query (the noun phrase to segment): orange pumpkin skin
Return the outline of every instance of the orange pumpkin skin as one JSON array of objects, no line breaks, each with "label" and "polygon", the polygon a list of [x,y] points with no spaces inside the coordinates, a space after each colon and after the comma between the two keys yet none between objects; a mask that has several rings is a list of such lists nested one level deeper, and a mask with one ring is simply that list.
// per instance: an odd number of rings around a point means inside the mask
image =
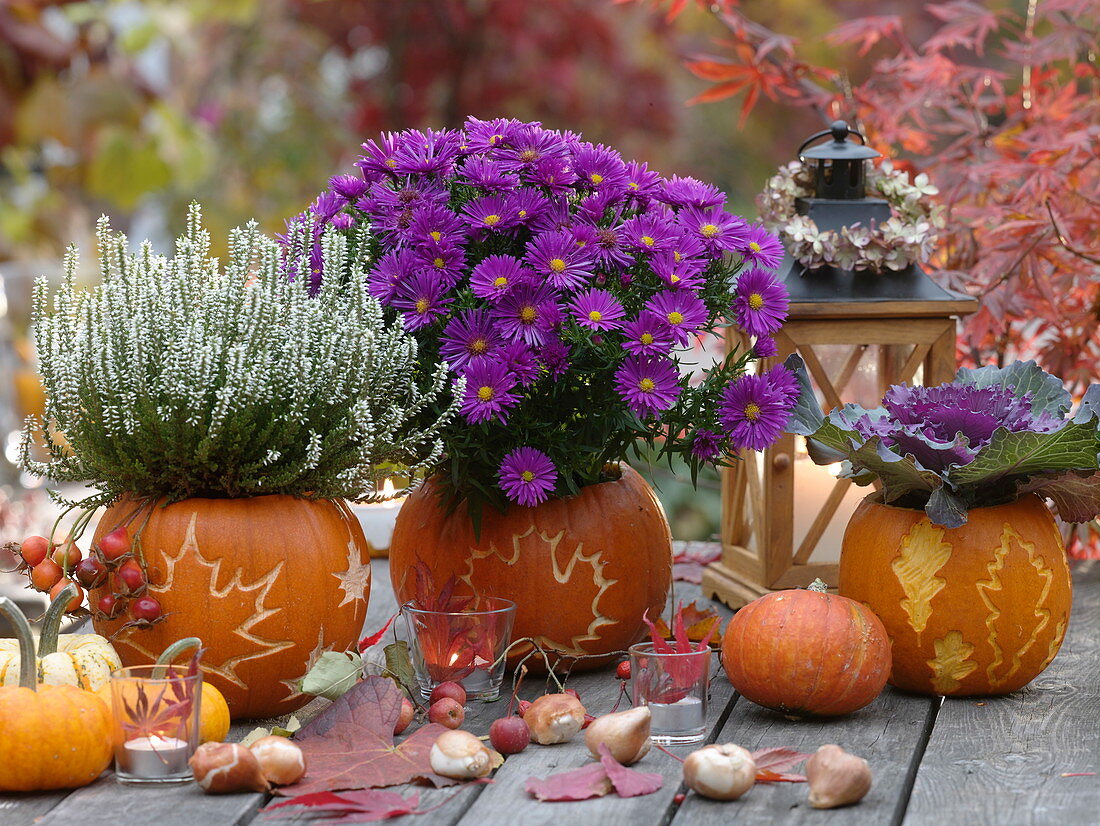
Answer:
[{"label": "orange pumpkin skin", "polygon": [[731,683],[744,697],[762,706],[792,716],[831,716],[847,714],[868,705],[882,691],[891,668],[889,643],[883,623],[865,606],[843,597],[794,588],[765,595],[738,609],[728,625],[722,640],[722,662]]},{"label": "orange pumpkin skin", "polygon": [[107,707],[96,694],[70,685],[55,686],[39,684],[34,692],[30,688],[10,687],[0,689],[0,792],[17,792],[75,788],[92,783],[109,765],[113,755],[111,740],[111,717]]},{"label": "orange pumpkin skin", "polygon": [[[206,649],[202,661],[203,677],[223,694],[233,719],[278,716],[303,706],[311,697],[298,693],[296,684],[324,650],[347,650],[357,641],[365,618],[370,581],[368,548],[360,525],[343,502],[315,501],[275,495],[243,499],[189,499],[165,507],[155,506],[140,533],[140,546],[146,562],[150,594],[160,602],[166,619],[147,628],[122,628],[129,616],[95,620],[97,632],[114,637],[115,646],[125,666],[152,663],[169,644],[184,636],[200,636]],[[95,543],[133,512],[134,504],[124,501],[108,510],[96,528]],[[143,513],[130,523],[131,537],[145,518]],[[101,588],[93,597],[93,604],[104,592]]]},{"label": "orange pumpkin skin", "polygon": [[[620,479],[585,487],[577,497],[550,500],[534,508],[511,506],[504,514],[486,507],[478,539],[463,506],[448,515],[441,502],[439,482],[431,478],[407,499],[398,516],[390,548],[390,571],[399,604],[415,598],[415,567],[419,559],[428,565],[438,586],[453,575],[474,592],[512,600],[518,605],[512,639],[532,637],[541,645],[574,654],[602,654],[626,648],[644,636],[643,612],[655,617],[662,611],[671,582],[671,536],[668,522],[653,491],[637,472],[623,464]],[[603,660],[578,660],[575,668],[597,667]],[[516,647],[513,662],[525,652]]]},{"label": "orange pumpkin skin", "polygon": [[865,498],[850,521],[843,540],[839,580],[839,593],[867,604],[881,618],[891,638],[893,659],[891,685],[913,692],[956,696],[1006,694],[1027,684],[1050,664],[1063,641],[1071,606],[1071,581],[1061,537],[1052,515],[1040,498],[1031,494],[1013,503],[970,510],[966,525],[952,530],[932,524],[923,511],[892,507]]}]

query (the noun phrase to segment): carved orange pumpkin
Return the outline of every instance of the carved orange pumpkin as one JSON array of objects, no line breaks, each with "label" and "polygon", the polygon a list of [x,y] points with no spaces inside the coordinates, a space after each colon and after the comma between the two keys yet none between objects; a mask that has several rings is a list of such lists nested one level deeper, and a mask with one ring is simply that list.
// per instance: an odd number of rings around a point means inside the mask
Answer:
[{"label": "carved orange pumpkin", "polygon": [[892,641],[893,665],[890,683],[902,689],[924,693],[959,696],[1009,693],[1027,684],[1050,664],[1062,643],[1070,614],[1071,583],[1062,540],[1049,509],[1033,494],[1010,504],[972,509],[964,526],[950,530],[932,523],[922,511],[882,505],[871,496],[862,502],[851,519],[843,541],[838,591],[869,606],[882,620]]},{"label": "carved orange pumpkin", "polygon": [[[624,649],[644,636],[643,612],[656,617],[663,608],[671,580],[671,536],[666,517],[652,490],[637,472],[623,464],[620,479],[583,488],[577,497],[550,500],[534,508],[511,507],[504,514],[486,507],[479,538],[475,538],[472,524],[462,507],[448,515],[442,504],[436,480],[429,480],[406,500],[398,516],[390,549],[391,576],[399,603],[415,598],[415,564],[422,559],[440,584],[453,575],[476,593],[509,599],[518,604],[512,638],[534,637],[542,646],[576,654],[601,654]],[[600,661],[580,660],[576,668],[593,667]]]},{"label": "carved orange pumpkin", "polygon": [[739,609],[729,623],[722,639],[722,663],[733,686],[750,701],[788,715],[832,716],[846,714],[868,705],[884,688],[890,669],[890,646],[883,624],[868,608],[853,600],[825,593],[823,584],[820,591],[791,589],[764,595]]},{"label": "carved orange pumpkin", "polygon": [[[114,620],[96,619],[97,632],[114,636],[115,647],[126,666],[155,662],[157,655],[180,637],[199,636],[206,648],[202,664],[204,678],[220,690],[234,719],[276,716],[296,709],[311,698],[298,692],[297,683],[323,651],[348,649],[358,639],[365,617],[370,585],[368,549],[361,528],[344,503],[272,495],[245,499],[190,499],[140,514],[128,524],[131,537],[149,514],[140,534],[140,549],[146,562],[150,593],[161,603],[166,619],[148,628],[121,628],[129,619],[125,613]],[[134,513],[134,503],[125,501],[108,510],[98,525],[94,543]]]}]

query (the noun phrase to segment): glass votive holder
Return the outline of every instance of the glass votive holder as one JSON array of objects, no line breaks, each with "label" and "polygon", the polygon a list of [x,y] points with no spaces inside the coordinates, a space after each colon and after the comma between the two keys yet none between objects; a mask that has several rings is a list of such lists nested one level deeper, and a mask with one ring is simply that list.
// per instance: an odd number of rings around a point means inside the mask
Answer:
[{"label": "glass votive holder", "polygon": [[118,782],[134,785],[190,782],[192,775],[188,762],[199,744],[202,673],[165,665],[144,665],[116,669],[110,678],[114,723],[115,772]]},{"label": "glass votive holder", "polygon": [[426,700],[436,685],[448,681],[458,682],[464,687],[468,699],[489,700],[497,698],[502,684],[505,665],[503,656],[510,641],[517,606],[511,600],[493,597],[471,597],[459,612],[422,609],[414,602],[406,602],[401,608],[408,632],[411,658],[420,692]]},{"label": "glass votive holder", "polygon": [[654,743],[662,745],[681,745],[701,742],[705,737],[711,655],[711,648],[684,653],[665,653],[656,651],[652,643],[639,643],[629,649],[631,661],[631,694],[634,706],[648,706],[651,713],[651,737]]}]

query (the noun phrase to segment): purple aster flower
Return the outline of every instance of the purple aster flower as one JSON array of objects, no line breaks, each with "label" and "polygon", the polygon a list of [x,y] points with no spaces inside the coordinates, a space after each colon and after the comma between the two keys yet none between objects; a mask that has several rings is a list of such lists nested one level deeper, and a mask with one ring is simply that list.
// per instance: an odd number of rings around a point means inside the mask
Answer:
[{"label": "purple aster flower", "polygon": [[625,312],[620,302],[609,292],[599,289],[590,289],[576,295],[570,307],[578,324],[587,329],[597,331],[604,331],[620,329]]},{"label": "purple aster flower", "polygon": [[345,212],[340,212],[331,217],[330,225],[339,230],[347,230],[355,227],[355,220],[352,215]]},{"label": "purple aster flower", "polygon": [[434,323],[454,299],[447,294],[448,285],[444,280],[428,272],[418,272],[400,281],[390,303],[395,308],[402,311],[405,328],[411,332],[421,329]]},{"label": "purple aster flower", "polygon": [[706,266],[698,259],[682,259],[678,261],[674,252],[668,251],[657,254],[651,259],[650,264],[654,272],[670,287],[674,289],[694,290],[703,286],[705,282],[704,272]]},{"label": "purple aster flower", "polygon": [[625,247],[624,233],[622,224],[604,227],[596,226],[592,228],[590,243],[596,261],[603,269],[615,270],[629,266],[634,263],[635,259]]},{"label": "purple aster flower", "polygon": [[527,387],[538,379],[540,370],[534,351],[522,341],[514,341],[505,345],[500,352],[500,359],[516,377],[521,386]]},{"label": "purple aster flower", "polygon": [[609,208],[621,205],[619,195],[606,189],[596,189],[582,199],[577,208],[577,217],[581,220],[597,226],[602,221]]},{"label": "purple aster flower", "polygon": [[709,253],[701,240],[690,232],[682,231],[670,247],[670,251],[676,263],[689,262],[703,270],[711,261],[721,257]]},{"label": "purple aster flower", "polygon": [[717,207],[705,209],[692,206],[682,210],[678,215],[678,220],[685,229],[702,241],[705,247],[713,252],[736,250],[746,245],[750,227],[744,220]]},{"label": "purple aster flower", "polygon": [[463,207],[462,214],[470,227],[491,232],[498,232],[512,228],[517,222],[517,217],[513,208],[509,206],[505,196],[499,193],[480,197],[470,201]]},{"label": "purple aster flower", "polygon": [[570,367],[570,347],[559,339],[551,338],[538,350],[538,357],[542,364],[547,370],[552,378],[557,379],[564,375]]},{"label": "purple aster flower", "polygon": [[786,319],[789,303],[788,291],[772,274],[764,270],[751,269],[738,276],[733,305],[736,322],[746,334],[756,337],[768,335],[778,330]]},{"label": "purple aster flower", "polygon": [[675,176],[663,183],[663,188],[655,195],[656,199],[676,207],[695,207],[707,209],[724,205],[727,197],[716,187],[691,177],[683,177]]},{"label": "purple aster flower", "polygon": [[468,183],[488,193],[497,192],[507,192],[513,190],[519,183],[517,176],[502,169],[497,161],[481,156],[471,156],[464,163],[461,169],[461,173]]},{"label": "purple aster flower", "polygon": [[405,248],[400,248],[386,253],[379,258],[376,265],[369,275],[368,286],[368,292],[385,305],[389,305],[394,298],[398,285],[411,277],[413,273],[417,271],[419,265],[413,252]]},{"label": "purple aster flower", "polygon": [[418,174],[449,175],[452,171],[459,152],[462,135],[456,130],[410,130],[402,133],[401,143],[394,156],[395,164],[394,171],[399,174]]},{"label": "purple aster flower", "polygon": [[471,289],[477,297],[494,301],[504,296],[519,284],[531,282],[533,274],[523,268],[517,259],[506,255],[491,255],[484,258],[471,272],[470,281]]},{"label": "purple aster flower", "polygon": [[309,207],[309,212],[313,214],[320,223],[326,223],[344,207],[346,200],[336,193],[330,191],[326,191],[321,193]]},{"label": "purple aster flower", "polygon": [[551,206],[549,200],[536,190],[528,188],[522,188],[513,191],[506,196],[506,208],[515,215],[517,224],[530,225],[537,221],[542,214]]},{"label": "purple aster flower", "polygon": [[639,203],[646,204],[654,197],[661,187],[662,179],[658,173],[649,169],[647,163],[634,161],[626,164],[627,193]]},{"label": "purple aster flower", "polygon": [[505,169],[520,170],[531,166],[548,157],[565,158],[569,153],[569,146],[560,134],[546,129],[537,123],[527,123],[517,127],[509,134],[506,144],[501,148],[494,150],[494,154]]},{"label": "purple aster flower", "polygon": [[717,415],[735,449],[749,448],[755,450],[763,450],[772,444],[784,430],[790,417],[792,405],[782,392],[774,387],[768,374],[757,375],[746,374],[730,382],[723,392]]},{"label": "purple aster flower", "polygon": [[645,304],[646,311],[653,314],[664,324],[678,344],[685,345],[696,331],[705,324],[708,318],[708,311],[703,301],[692,292],[684,290],[668,290],[657,294]]},{"label": "purple aster flower", "polygon": [[622,347],[630,353],[647,356],[667,355],[671,351],[674,341],[671,331],[661,318],[647,312],[642,312],[637,318],[625,324],[622,330],[624,337]]},{"label": "purple aster flower", "polygon": [[776,270],[783,260],[784,250],[778,238],[759,225],[751,225],[748,229],[748,233],[743,245],[735,249],[748,264]]},{"label": "purple aster flower", "polygon": [[577,182],[578,178],[566,157],[551,156],[542,158],[536,162],[524,172],[526,180],[532,184],[543,187],[554,193],[561,193],[567,191]]},{"label": "purple aster flower", "polygon": [[599,191],[607,191],[617,198],[622,196],[627,190],[626,166],[618,152],[606,146],[582,142],[575,152],[573,159],[573,169],[586,186]]},{"label": "purple aster flower", "polygon": [[553,197],[548,200],[547,206],[534,220],[529,226],[532,231],[538,233],[550,231],[557,231],[571,229],[573,217],[570,213],[570,204],[565,198]]},{"label": "purple aster flower", "polygon": [[691,452],[694,457],[707,461],[711,461],[721,455],[723,437],[714,431],[706,429],[698,429],[692,439]]},{"label": "purple aster flower", "polygon": [[360,146],[365,154],[357,161],[355,165],[366,172],[394,174],[394,170],[397,165],[396,155],[400,147],[403,135],[399,133],[383,133],[377,141],[370,140]]},{"label": "purple aster flower", "polygon": [[674,223],[670,216],[657,212],[648,212],[642,215],[633,217],[623,223],[622,230],[624,241],[627,246],[643,252],[652,253],[670,250],[681,231]]},{"label": "purple aster flower", "polygon": [[462,218],[445,206],[434,204],[426,204],[415,209],[407,230],[406,237],[414,244],[447,244],[461,246],[466,243],[466,229]]},{"label": "purple aster flower", "polygon": [[460,411],[469,423],[485,422],[496,417],[502,424],[506,423],[506,411],[518,404],[521,398],[514,392],[516,379],[502,362],[488,360],[470,364],[464,374],[466,385],[460,405]]},{"label": "purple aster flower", "polygon": [[557,303],[557,294],[546,284],[525,284],[515,287],[498,300],[492,310],[492,317],[504,336],[511,340],[521,340],[532,346],[542,345],[550,339],[550,333],[560,322],[560,309]]},{"label": "purple aster flower", "polygon": [[369,188],[368,182],[359,177],[348,174],[332,176],[329,181],[329,187],[340,196],[350,202],[354,202],[365,194]]},{"label": "purple aster flower", "polygon": [[773,336],[765,335],[756,338],[752,348],[752,358],[759,359],[773,357],[779,353]]},{"label": "purple aster flower", "polygon": [[492,324],[487,311],[483,309],[473,309],[459,312],[447,324],[441,338],[440,355],[455,372],[463,372],[471,366],[486,360],[490,360],[498,354],[502,345],[499,335]]},{"label": "purple aster flower", "polygon": [[546,501],[556,484],[558,472],[553,463],[547,455],[536,449],[528,447],[522,447],[514,450],[505,456],[499,467],[498,475],[500,486],[510,501],[525,507],[532,507]]},{"label": "purple aster flower", "polygon": [[556,289],[577,289],[594,275],[592,254],[590,249],[577,245],[572,234],[566,231],[542,232],[528,243],[524,262],[535,274],[544,278]]},{"label": "purple aster flower", "polygon": [[671,360],[664,358],[652,358],[629,355],[615,373],[616,390],[636,415],[642,418],[657,414],[672,407],[675,403],[680,391],[679,374],[675,365]]},{"label": "purple aster flower", "polygon": [[467,118],[463,126],[465,134],[464,151],[473,153],[484,152],[499,146],[507,142],[515,130],[523,125],[519,120],[499,118],[486,121],[471,117]]},{"label": "purple aster flower", "polygon": [[784,401],[792,409],[800,394],[799,383],[794,373],[782,363],[774,365],[764,374],[770,386]]},{"label": "purple aster flower", "polygon": [[444,242],[440,243],[431,242],[420,246],[415,251],[415,259],[419,269],[426,270],[443,279],[448,289],[455,287],[461,279],[466,263],[466,257],[464,251],[460,248]]}]

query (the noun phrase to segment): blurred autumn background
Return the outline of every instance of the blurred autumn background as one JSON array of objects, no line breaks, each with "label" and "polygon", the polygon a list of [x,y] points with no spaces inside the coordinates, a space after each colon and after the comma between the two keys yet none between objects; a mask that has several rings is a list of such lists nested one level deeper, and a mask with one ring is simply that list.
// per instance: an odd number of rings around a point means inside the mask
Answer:
[{"label": "blurred autumn background", "polygon": [[[973,363],[1032,356],[1078,391],[1098,377],[1100,356],[1100,122],[1097,90],[1098,8],[1095,0],[958,0],[928,4],[906,0],[742,0],[191,0],[187,2],[0,0],[0,266],[6,298],[0,331],[0,401],[0,433],[10,433],[35,402],[34,359],[25,339],[31,277],[59,272],[58,256],[70,240],[90,252],[94,219],[103,212],[131,236],[164,245],[180,230],[187,201],[201,200],[214,238],[252,216],[274,233],[333,175],[349,168],[363,140],[387,129],[458,126],[466,115],[514,117],[576,130],[668,174],[695,175],[727,190],[734,211],[753,216],[753,198],[777,165],[792,158],[803,139],[837,116],[855,122],[876,148],[911,171],[928,171],[949,208],[949,224],[936,263],[940,283],[980,297],[983,308],[960,330],[960,359]],[[658,478],[678,536],[703,538],[717,529],[717,483],[709,479],[700,493]]]}]

